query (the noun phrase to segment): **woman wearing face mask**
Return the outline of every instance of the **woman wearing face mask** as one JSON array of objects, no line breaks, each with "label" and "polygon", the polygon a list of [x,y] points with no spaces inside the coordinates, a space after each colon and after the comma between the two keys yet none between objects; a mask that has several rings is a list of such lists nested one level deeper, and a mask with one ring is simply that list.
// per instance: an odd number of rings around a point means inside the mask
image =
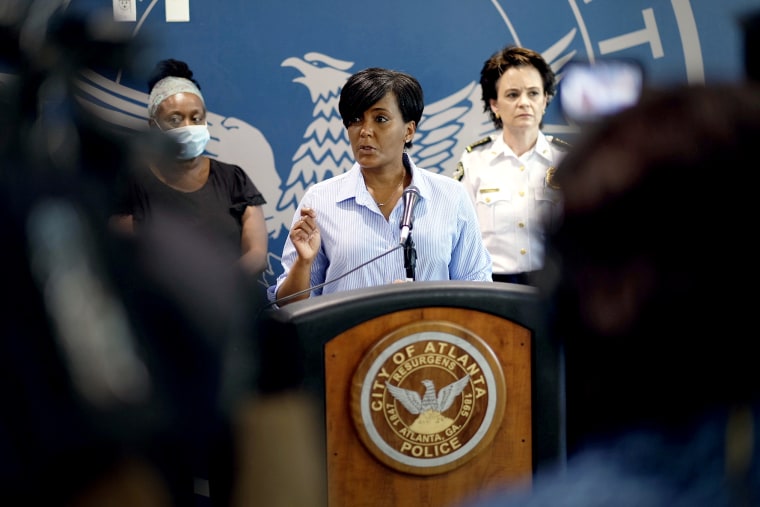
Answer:
[{"label": "woman wearing face mask", "polygon": [[117,229],[136,233],[163,215],[184,221],[190,228],[208,238],[212,246],[228,250],[240,258],[240,265],[246,272],[257,274],[265,270],[268,247],[268,237],[262,205],[267,202],[241,167],[207,157],[203,153],[210,136],[206,120],[207,109],[198,83],[193,77],[193,73],[185,62],[168,59],[159,62],[148,82],[150,93],[148,107],[150,127],[159,131],[176,143],[171,154],[151,157],[145,166],[135,172],[129,186],[128,196],[112,222]]}]

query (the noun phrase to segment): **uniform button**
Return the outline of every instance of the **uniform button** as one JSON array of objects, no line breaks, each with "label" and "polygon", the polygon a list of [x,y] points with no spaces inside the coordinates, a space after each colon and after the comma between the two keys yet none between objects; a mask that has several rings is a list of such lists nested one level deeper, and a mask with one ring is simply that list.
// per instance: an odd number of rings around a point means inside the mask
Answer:
[{"label": "uniform button", "polygon": [[486,203],[490,203],[491,202],[490,198],[486,198],[485,201]]},{"label": "uniform button", "polygon": [[525,194],[525,192],[524,191],[520,191],[519,194],[519,196],[523,197]]},{"label": "uniform button", "polygon": [[523,165],[522,164],[519,168],[519,169],[521,172],[525,170],[525,166]]},{"label": "uniform button", "polygon": [[520,228],[524,228],[525,226],[524,222],[518,222],[518,227]]},{"label": "uniform button", "polygon": [[527,253],[526,248],[525,250],[524,248],[520,250],[521,255],[525,255]]}]

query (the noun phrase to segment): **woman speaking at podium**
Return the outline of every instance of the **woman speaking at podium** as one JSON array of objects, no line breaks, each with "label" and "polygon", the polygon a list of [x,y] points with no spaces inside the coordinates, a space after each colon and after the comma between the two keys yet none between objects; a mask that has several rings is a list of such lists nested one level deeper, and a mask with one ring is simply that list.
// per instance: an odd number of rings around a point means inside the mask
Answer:
[{"label": "woman speaking at podium", "polygon": [[342,89],[339,102],[339,111],[349,138],[355,162],[349,171],[315,184],[307,190],[296,211],[282,254],[283,272],[268,290],[269,301],[283,304],[316,295],[386,284],[409,279],[409,249],[413,248],[414,280],[446,280],[491,281],[491,258],[483,244],[473,206],[460,184],[451,178],[416,167],[405,150],[410,148],[424,108],[423,91],[418,81],[409,74],[381,68],[368,68],[351,76]]}]

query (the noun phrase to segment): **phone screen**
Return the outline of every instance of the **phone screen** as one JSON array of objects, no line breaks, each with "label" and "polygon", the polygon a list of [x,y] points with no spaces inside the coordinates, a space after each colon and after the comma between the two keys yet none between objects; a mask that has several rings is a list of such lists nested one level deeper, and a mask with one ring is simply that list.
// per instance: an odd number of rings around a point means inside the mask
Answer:
[{"label": "phone screen", "polygon": [[622,110],[636,103],[641,95],[643,84],[643,69],[635,62],[623,60],[601,60],[593,63],[574,61],[568,62],[564,68],[558,91],[563,114],[571,121],[579,123],[588,123]]}]

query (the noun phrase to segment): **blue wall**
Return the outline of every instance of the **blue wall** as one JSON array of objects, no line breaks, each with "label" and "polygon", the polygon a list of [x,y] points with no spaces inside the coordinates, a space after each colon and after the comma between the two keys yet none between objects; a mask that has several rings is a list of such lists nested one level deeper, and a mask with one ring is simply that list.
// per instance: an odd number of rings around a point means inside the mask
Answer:
[{"label": "blue wall", "polygon": [[[136,6],[136,22],[122,22],[135,36],[148,37],[152,43],[144,66],[151,67],[159,59],[172,57],[188,61],[201,84],[208,107],[212,140],[208,148],[209,155],[242,165],[265,195],[270,237],[270,270],[261,281],[270,284],[281,271],[279,258],[293,212],[306,186],[349,168],[352,162],[348,141],[337,113],[337,94],[347,75],[369,66],[382,66],[410,72],[422,82],[427,104],[412,154],[419,165],[438,172],[451,173],[464,146],[492,128],[483,112],[477,82],[482,62],[503,45],[513,43],[541,51],[561,78],[562,65],[569,59],[634,58],[643,64],[649,85],[727,81],[743,79],[742,38],[738,18],[758,6],[757,0],[391,0],[373,3],[332,0],[309,2],[286,0],[189,0],[190,22],[166,22],[164,0],[131,0]],[[83,79],[87,98],[105,107],[112,122],[132,128],[144,128],[147,97],[144,75],[91,75]],[[570,136],[577,130],[563,118],[556,101],[550,105],[544,124],[546,133]],[[112,15],[113,0],[72,0],[67,8]]]}]

